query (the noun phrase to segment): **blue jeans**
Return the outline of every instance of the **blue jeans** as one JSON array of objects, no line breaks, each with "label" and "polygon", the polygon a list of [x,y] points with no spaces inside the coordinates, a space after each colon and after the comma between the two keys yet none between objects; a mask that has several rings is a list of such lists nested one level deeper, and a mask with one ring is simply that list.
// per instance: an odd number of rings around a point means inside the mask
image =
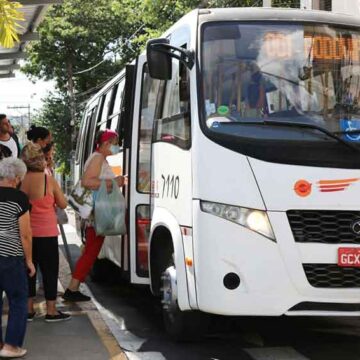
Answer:
[{"label": "blue jeans", "polygon": [[[2,296],[4,291],[8,299],[9,309],[8,322],[6,332],[5,343],[13,346],[17,346],[21,347],[23,343],[25,335],[27,320],[27,301],[28,293],[27,272],[24,260],[22,257],[6,257],[0,256],[0,310],[2,315],[3,301]],[[1,319],[0,315],[0,342],[3,342]]]}]

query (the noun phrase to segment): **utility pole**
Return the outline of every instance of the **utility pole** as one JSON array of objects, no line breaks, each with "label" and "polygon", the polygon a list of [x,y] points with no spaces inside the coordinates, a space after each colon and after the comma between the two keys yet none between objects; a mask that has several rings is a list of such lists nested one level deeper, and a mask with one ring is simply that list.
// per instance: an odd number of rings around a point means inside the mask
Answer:
[{"label": "utility pole", "polygon": [[7,106],[8,109],[17,109],[15,110],[23,109],[27,109],[28,111],[28,125],[30,128],[31,122],[31,117],[30,119],[31,114],[30,110],[31,108],[29,103],[27,106]]}]

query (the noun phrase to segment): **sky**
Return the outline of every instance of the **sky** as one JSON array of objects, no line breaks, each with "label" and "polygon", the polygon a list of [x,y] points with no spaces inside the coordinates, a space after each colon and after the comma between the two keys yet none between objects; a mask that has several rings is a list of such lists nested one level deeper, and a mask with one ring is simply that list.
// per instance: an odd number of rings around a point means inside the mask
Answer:
[{"label": "sky", "polygon": [[16,74],[15,78],[8,78],[0,79],[0,113],[4,113],[8,115],[21,116],[19,115],[27,114],[28,110],[26,109],[9,109],[8,106],[26,106],[30,105],[31,112],[41,108],[42,104],[42,99],[45,98],[48,92],[54,90],[54,83],[37,80],[34,84],[22,73],[16,70],[15,74]]}]

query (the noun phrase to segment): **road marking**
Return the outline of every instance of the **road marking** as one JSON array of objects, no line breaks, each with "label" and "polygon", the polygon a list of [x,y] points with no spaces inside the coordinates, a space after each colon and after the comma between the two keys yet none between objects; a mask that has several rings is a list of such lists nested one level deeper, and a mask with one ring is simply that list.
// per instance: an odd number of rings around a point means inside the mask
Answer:
[{"label": "road marking", "polygon": [[243,349],[255,360],[310,360],[298,352],[294,349],[290,347],[274,347],[272,348],[251,348]]}]

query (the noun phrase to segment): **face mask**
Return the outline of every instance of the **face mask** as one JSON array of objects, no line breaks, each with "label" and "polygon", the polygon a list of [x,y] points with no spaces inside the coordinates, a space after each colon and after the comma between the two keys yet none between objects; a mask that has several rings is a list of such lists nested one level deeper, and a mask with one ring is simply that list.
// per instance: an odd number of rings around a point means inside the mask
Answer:
[{"label": "face mask", "polygon": [[113,155],[118,154],[120,151],[120,146],[118,145],[111,145],[110,150]]}]

